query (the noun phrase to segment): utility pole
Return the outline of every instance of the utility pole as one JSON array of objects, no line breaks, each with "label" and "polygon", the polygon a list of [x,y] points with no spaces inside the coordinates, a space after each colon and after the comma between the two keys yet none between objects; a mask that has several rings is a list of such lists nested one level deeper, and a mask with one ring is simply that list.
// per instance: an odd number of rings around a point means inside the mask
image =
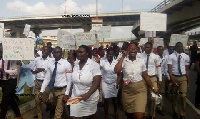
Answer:
[{"label": "utility pole", "polygon": [[65,0],[65,4],[64,5],[65,9],[64,14],[66,14],[66,1],[68,0]]},{"label": "utility pole", "polygon": [[123,0],[122,1],[122,14],[123,12]]},{"label": "utility pole", "polygon": [[96,0],[96,17],[98,17],[98,0]]}]

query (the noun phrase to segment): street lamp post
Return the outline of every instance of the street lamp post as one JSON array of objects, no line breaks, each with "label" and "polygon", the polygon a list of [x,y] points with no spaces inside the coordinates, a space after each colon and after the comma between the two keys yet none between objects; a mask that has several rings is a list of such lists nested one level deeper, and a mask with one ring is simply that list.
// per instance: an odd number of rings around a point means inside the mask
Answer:
[{"label": "street lamp post", "polygon": [[96,17],[98,17],[98,0],[96,0]]}]

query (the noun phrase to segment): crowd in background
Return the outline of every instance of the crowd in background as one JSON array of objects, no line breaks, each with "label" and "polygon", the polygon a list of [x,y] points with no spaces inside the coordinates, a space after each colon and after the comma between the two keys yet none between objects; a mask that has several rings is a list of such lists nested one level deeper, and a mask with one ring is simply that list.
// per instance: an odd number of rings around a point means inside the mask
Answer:
[{"label": "crowd in background", "polygon": [[[22,119],[20,112],[15,100],[17,99],[15,94],[20,94],[24,92],[23,85],[26,83],[30,88],[30,94],[34,93],[37,110],[37,118],[42,119],[44,114],[43,115],[42,105],[46,106],[47,111],[49,111],[49,104],[54,105],[54,119],[61,119],[63,112],[66,103],[74,99],[73,101],[68,107],[69,114],[72,119],[76,119],[89,117],[93,119],[97,119],[98,118],[96,114],[98,106],[104,106],[104,118],[108,119],[109,106],[112,102],[114,109],[114,113],[115,119],[118,119],[118,105],[121,103],[126,114],[127,119],[140,119],[147,118],[151,119],[156,117],[155,112],[157,111],[160,115],[164,116],[163,110],[164,100],[163,101],[164,96],[170,94],[172,95],[171,100],[173,112],[173,118],[185,119],[186,103],[186,96],[187,88],[190,83],[189,70],[189,66],[195,62],[198,75],[196,96],[195,107],[199,109],[199,103],[200,99],[199,95],[200,89],[199,81],[200,67],[200,54],[198,58],[195,57],[198,48],[195,43],[190,49],[191,53],[191,57],[184,52],[183,44],[181,42],[177,42],[175,46],[168,46],[169,42],[165,42],[165,47],[161,46],[153,48],[153,42],[147,42],[141,47],[135,42],[124,42],[121,48],[115,42],[105,48],[102,46],[98,48],[95,48],[91,46],[82,45],[76,50],[69,50],[66,58],[63,57],[63,49],[59,47],[52,48],[51,44],[49,41],[45,47],[45,45],[39,50],[35,50],[35,59],[32,61],[10,61],[4,61],[2,58],[2,44],[0,48],[1,66],[1,84],[3,93],[2,100],[1,111],[0,115],[1,119],[5,119],[8,105],[10,105],[14,112],[17,119]],[[20,79],[17,90],[15,90],[17,83],[16,79],[17,73],[17,65],[20,65]],[[181,114],[178,113],[178,104],[181,108]],[[177,103],[178,96],[181,100],[181,104]],[[8,89],[10,85],[13,87]],[[53,96],[49,96],[51,92]]]}]

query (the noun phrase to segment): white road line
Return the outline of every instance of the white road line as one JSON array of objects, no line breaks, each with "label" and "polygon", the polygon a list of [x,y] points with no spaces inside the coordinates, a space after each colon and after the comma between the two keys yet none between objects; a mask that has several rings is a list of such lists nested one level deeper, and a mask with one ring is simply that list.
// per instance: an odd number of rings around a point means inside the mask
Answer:
[{"label": "white road line", "polygon": [[196,108],[195,107],[186,97],[186,102],[199,114],[200,114],[200,110]]}]

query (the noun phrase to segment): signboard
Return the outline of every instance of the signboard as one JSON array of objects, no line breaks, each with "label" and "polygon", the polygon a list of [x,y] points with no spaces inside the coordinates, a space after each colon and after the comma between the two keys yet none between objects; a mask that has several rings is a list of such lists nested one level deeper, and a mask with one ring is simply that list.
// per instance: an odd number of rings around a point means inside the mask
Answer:
[{"label": "signboard", "polygon": [[140,15],[140,30],[147,31],[166,31],[167,21],[167,16],[166,14],[158,13],[152,13],[142,12]]},{"label": "signboard", "polygon": [[98,34],[98,39],[109,38],[110,38],[111,30],[111,26],[102,26],[99,31],[95,32]]},{"label": "signboard", "polygon": [[23,33],[24,35],[28,36],[30,31],[31,25],[27,24],[25,24],[25,27]]},{"label": "signboard", "polygon": [[2,42],[3,46],[3,59],[6,60],[34,60],[34,41],[32,39],[28,38],[3,38]]},{"label": "signboard", "polygon": [[58,46],[59,46],[65,49],[70,50],[75,50],[75,40],[73,35],[68,32],[64,30],[58,29],[57,40],[57,42]]},{"label": "signboard", "polygon": [[101,28],[103,23],[103,19],[99,18],[92,18],[92,30],[97,31],[101,29],[99,28]]},{"label": "signboard", "polygon": [[92,30],[97,31],[99,31],[102,26],[102,24],[92,24]]},{"label": "signboard", "polygon": [[96,38],[94,33],[78,33],[76,34],[75,35],[76,44],[77,46],[84,45],[95,45],[96,41]]},{"label": "signboard", "polygon": [[145,31],[145,38],[154,37],[156,37],[156,31]]},{"label": "signboard", "polygon": [[139,44],[142,45],[144,45],[147,41],[148,43],[148,38],[141,38]]},{"label": "signboard", "polygon": [[182,42],[184,47],[188,46],[187,45],[188,39],[188,35],[172,34],[170,40],[169,46],[176,46],[174,45],[178,42]]},{"label": "signboard", "polygon": [[154,38],[154,41],[153,48],[157,48],[159,46],[163,46],[164,48],[164,43],[163,38]]},{"label": "signboard", "polygon": [[0,44],[2,41],[3,36],[4,38],[4,23],[0,23]]}]

